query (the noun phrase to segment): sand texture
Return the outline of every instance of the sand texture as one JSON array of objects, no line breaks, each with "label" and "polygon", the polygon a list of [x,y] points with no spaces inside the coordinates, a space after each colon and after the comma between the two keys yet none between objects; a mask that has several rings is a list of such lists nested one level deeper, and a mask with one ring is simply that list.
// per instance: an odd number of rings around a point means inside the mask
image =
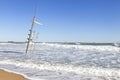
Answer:
[{"label": "sand texture", "polygon": [[5,71],[1,69],[0,70],[0,80],[29,80],[24,77],[18,74],[10,72]]}]

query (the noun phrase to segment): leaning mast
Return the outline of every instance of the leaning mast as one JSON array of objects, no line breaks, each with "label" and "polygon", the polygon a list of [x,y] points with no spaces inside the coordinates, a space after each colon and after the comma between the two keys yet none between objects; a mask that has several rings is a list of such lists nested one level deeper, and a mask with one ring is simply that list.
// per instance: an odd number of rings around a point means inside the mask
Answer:
[{"label": "leaning mast", "polygon": [[31,29],[29,30],[30,32],[31,33],[27,35],[29,35],[27,45],[26,50],[26,54],[28,51],[30,43],[32,40],[33,31],[35,19],[35,15],[33,18]]},{"label": "leaning mast", "polygon": [[[33,36],[33,31],[35,23],[39,25],[43,25],[41,23],[36,20],[36,16],[35,17],[34,15],[31,27],[29,31],[31,32],[27,35],[29,35],[26,48],[26,52],[25,50],[26,54],[27,54],[29,50],[30,44],[33,40],[32,38]],[[37,6],[36,4],[35,11],[35,15],[36,15],[37,7]]]}]

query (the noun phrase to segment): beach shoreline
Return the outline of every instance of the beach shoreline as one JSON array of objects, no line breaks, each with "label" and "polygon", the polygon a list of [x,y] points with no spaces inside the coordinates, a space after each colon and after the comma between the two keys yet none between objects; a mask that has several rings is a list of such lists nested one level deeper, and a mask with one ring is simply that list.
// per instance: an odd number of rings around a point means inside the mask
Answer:
[{"label": "beach shoreline", "polygon": [[12,72],[7,71],[3,69],[0,69],[0,80],[30,80],[26,78],[22,75]]}]

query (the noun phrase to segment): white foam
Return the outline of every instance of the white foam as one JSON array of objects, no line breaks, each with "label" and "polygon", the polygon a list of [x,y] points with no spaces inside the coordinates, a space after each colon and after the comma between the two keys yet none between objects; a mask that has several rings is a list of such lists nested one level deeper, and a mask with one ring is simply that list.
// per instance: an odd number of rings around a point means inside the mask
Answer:
[{"label": "white foam", "polygon": [[[107,45],[109,46],[105,45],[100,46],[96,45],[98,46],[92,45],[71,45],[65,44],[51,43],[37,43],[34,45],[38,46],[43,46],[51,48],[65,48],[72,49],[70,48],[74,49],[72,48],[79,50],[83,50],[96,51],[109,51],[116,52],[120,52],[120,48],[119,47],[111,46]],[[4,45],[9,46],[7,45],[11,46],[9,45],[13,46],[19,46],[17,47],[22,46],[25,48],[26,43],[22,44],[18,44],[8,43],[0,43],[0,45],[2,45],[6,46]],[[14,47],[14,48],[15,48],[16,47]],[[36,46],[36,48],[37,48],[37,47]],[[40,48],[41,47],[39,47],[39,48]],[[23,49],[23,48],[22,47],[22,49]]]},{"label": "white foam", "polygon": [[[41,74],[45,74],[46,75],[47,73],[47,69],[48,71],[50,70],[51,72],[50,77],[52,73],[53,75],[52,71],[59,73],[59,71],[63,73],[66,72],[68,72],[69,77],[71,76],[71,72],[78,74],[79,78],[75,79],[78,80],[81,76],[81,73],[83,75],[92,76],[104,76],[105,78],[108,77],[116,77],[114,78],[120,77],[120,68],[119,70],[120,65],[119,64],[120,60],[119,55],[120,57],[120,51],[119,53],[120,48],[112,46],[100,46],[82,45],[75,45],[57,44],[40,43],[36,43],[34,52],[33,53],[29,53],[28,56],[30,58],[26,58],[24,55],[26,44],[7,44],[9,43],[1,44],[0,42],[0,64],[5,65],[7,65],[17,66],[17,70],[15,70],[16,72],[18,69],[18,72],[23,73],[25,72],[23,70],[29,69],[28,72],[29,76],[33,75],[33,79],[31,80],[39,80],[41,79]],[[43,73],[42,72],[40,73],[35,72],[39,76],[34,75],[34,74],[34,70],[43,71]],[[7,69],[12,70],[14,71],[14,68],[11,69],[11,67],[8,66]],[[55,74],[55,77],[57,77],[60,75]],[[63,79],[59,77],[58,80],[59,80]],[[102,67],[108,67],[106,68],[100,68]],[[45,76],[48,77],[49,80],[49,77],[50,76]],[[91,65],[93,66],[95,67],[91,67]],[[40,79],[36,79],[39,77]],[[45,78],[44,76],[43,80]],[[74,79],[70,79],[73,80],[75,80]],[[83,65],[81,66],[79,65]],[[21,71],[19,71],[20,69]],[[22,70],[23,72],[21,72]],[[46,71],[45,73],[44,72],[45,71]],[[27,75],[26,73],[25,75]],[[66,76],[65,74],[64,76]],[[53,80],[55,80],[54,78]],[[117,78],[116,80],[118,80]],[[45,62],[42,62],[43,61]],[[78,66],[75,66],[76,65]],[[83,66],[84,65],[84,68]],[[31,70],[33,71],[30,71]],[[82,76],[83,77],[85,76]]]},{"label": "white foam", "polygon": [[62,48],[73,48],[81,50],[85,50],[96,51],[94,50],[99,51],[114,51],[119,52],[120,50],[120,48],[119,47],[111,46],[107,45],[109,46],[100,46],[86,45],[74,45],[60,44],[52,44],[46,43],[44,44],[37,44],[39,45],[43,45],[51,47]]},{"label": "white foam", "polygon": [[66,65],[56,64],[52,65],[48,63],[36,64],[29,62],[22,62],[16,61],[6,60],[2,60],[4,61],[0,61],[0,64],[7,64],[16,66],[26,68],[36,69],[40,70],[44,70],[59,71],[74,72],[74,73],[81,74],[92,75],[97,76],[112,77],[119,77],[120,75],[120,70],[118,69],[108,69],[104,68],[92,67],[80,67],[82,66],[77,67],[70,65]]}]

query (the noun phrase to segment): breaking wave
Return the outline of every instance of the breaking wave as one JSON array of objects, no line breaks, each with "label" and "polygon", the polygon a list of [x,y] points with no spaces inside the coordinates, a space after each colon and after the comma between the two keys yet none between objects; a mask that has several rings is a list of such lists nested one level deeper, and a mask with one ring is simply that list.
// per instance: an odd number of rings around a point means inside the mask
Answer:
[{"label": "breaking wave", "polygon": [[107,68],[93,67],[85,67],[77,66],[69,65],[55,64],[50,64],[46,62],[37,64],[29,62],[30,61],[25,62],[21,62],[12,60],[2,60],[4,61],[0,61],[0,64],[4,64],[13,65],[18,67],[27,68],[34,69],[43,70],[58,71],[73,72],[78,74],[82,74],[91,75],[97,76],[112,77],[119,77],[120,75],[120,70],[118,69],[111,69]]}]

